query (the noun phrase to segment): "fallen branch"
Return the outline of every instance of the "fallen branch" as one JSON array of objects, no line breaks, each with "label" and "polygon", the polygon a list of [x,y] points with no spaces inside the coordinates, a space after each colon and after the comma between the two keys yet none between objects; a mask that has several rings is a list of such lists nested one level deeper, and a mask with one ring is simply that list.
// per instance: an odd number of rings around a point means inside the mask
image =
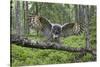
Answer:
[{"label": "fallen branch", "polygon": [[10,37],[11,43],[15,43],[17,45],[30,48],[34,48],[47,49],[53,49],[65,51],[74,52],[86,52],[90,53],[94,56],[96,57],[96,51],[91,49],[81,48],[77,48],[65,46],[62,45],[57,43],[47,42],[41,42],[30,40],[27,38],[22,37],[13,35],[11,35],[11,39]]}]

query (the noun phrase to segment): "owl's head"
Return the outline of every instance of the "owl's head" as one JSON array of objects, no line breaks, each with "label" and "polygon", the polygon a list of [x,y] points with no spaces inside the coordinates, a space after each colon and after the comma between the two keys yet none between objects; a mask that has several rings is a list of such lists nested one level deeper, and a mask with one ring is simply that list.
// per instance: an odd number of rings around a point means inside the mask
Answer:
[{"label": "owl's head", "polygon": [[56,39],[60,37],[61,35],[62,28],[61,25],[57,24],[52,24],[51,33],[52,31],[51,35],[52,33],[52,38]]}]

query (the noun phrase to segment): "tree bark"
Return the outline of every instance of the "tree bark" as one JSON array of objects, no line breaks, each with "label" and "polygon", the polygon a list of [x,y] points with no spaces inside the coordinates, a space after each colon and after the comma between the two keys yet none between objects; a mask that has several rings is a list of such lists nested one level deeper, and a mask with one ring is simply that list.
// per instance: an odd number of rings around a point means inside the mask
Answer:
[{"label": "tree bark", "polygon": [[38,10],[39,12],[38,8],[39,9],[38,3],[34,3],[36,4],[36,10],[34,11],[36,11],[35,15],[38,15],[39,14]]},{"label": "tree bark", "polygon": [[90,40],[89,27],[89,19],[88,15],[89,17],[88,12],[88,6],[85,6],[84,9],[84,15],[85,19],[84,17],[85,26],[85,30],[86,42],[86,48],[89,49],[90,49]]},{"label": "tree bark", "polygon": [[16,35],[21,35],[20,26],[21,28],[20,24],[21,26],[20,21],[20,1],[16,1],[16,8],[15,6],[16,12]]},{"label": "tree bark", "polygon": [[11,0],[10,3],[10,30],[12,34],[13,28],[12,17],[12,10],[13,6],[12,5],[13,1]]},{"label": "tree bark", "polygon": [[96,54],[95,50],[83,48],[76,48],[72,47],[64,46],[61,44],[49,42],[40,42],[32,40],[30,40],[27,38],[14,35],[11,35],[10,41],[12,42],[10,43],[15,43],[17,45],[24,47],[33,48],[46,49],[53,49],[65,51],[72,52],[86,52],[92,54],[94,56],[96,56]]},{"label": "tree bark", "polygon": [[23,1],[24,14],[24,30],[25,36],[29,34],[29,26],[28,13],[28,1]]}]

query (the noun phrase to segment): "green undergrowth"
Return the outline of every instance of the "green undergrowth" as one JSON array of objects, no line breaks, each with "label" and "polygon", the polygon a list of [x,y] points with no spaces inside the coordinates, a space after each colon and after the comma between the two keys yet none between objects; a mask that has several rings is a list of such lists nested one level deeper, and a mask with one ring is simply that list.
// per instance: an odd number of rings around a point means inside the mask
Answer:
[{"label": "green undergrowth", "polygon": [[[60,64],[69,63],[73,63],[75,59],[79,54],[78,52],[70,52],[57,50],[49,49],[43,49],[29,48],[18,46],[14,44],[12,44],[11,51],[12,66],[16,66],[31,65],[35,65],[50,64]],[[81,47],[84,48],[85,46],[85,39],[84,34],[81,34],[81,35],[66,37],[68,38],[61,38],[61,42],[63,45],[72,47],[81,48]],[[91,61],[93,60],[93,56],[90,54],[89,53],[85,54],[81,59],[80,57],[81,61],[79,62],[86,62]],[[41,37],[43,36],[38,36],[38,37],[34,35],[35,36],[30,35],[29,38],[30,39],[40,40],[40,42],[42,38],[42,40],[44,39],[46,39]],[[92,45],[94,47],[95,45],[96,44]]]},{"label": "green undergrowth", "polygon": [[66,38],[61,38],[61,41],[65,46],[76,47],[76,48],[85,47],[85,39],[84,34],[80,34],[82,35],[76,35],[78,36],[73,35],[75,36],[70,36]]},{"label": "green undergrowth", "polygon": [[[72,63],[79,54],[79,53],[70,52],[64,51],[53,50],[47,49],[43,49],[29,48],[21,47],[16,45],[12,45],[13,50],[12,48],[12,55],[11,53],[12,57],[11,60],[12,58],[12,66],[16,66],[29,65],[35,65],[50,64],[55,64],[68,63]],[[83,62],[92,61],[93,57],[92,55],[87,53],[84,57],[81,58],[82,63]]]}]

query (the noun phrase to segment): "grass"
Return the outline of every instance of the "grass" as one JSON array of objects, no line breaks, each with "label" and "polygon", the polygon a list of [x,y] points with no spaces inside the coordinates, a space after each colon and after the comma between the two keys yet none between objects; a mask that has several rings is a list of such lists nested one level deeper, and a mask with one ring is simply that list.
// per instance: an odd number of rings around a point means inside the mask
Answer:
[{"label": "grass", "polygon": [[65,38],[63,38],[61,39],[62,43],[63,43],[67,46],[80,48],[81,47],[85,47],[85,41],[84,34],[82,34],[78,36],[72,36]]},{"label": "grass", "polygon": [[[68,63],[72,63],[75,58],[80,54],[76,52],[77,53],[71,52],[54,50],[52,49],[53,50],[49,49],[43,49],[29,48],[18,46],[13,44],[12,47],[12,51],[11,49],[12,53],[11,52],[12,59],[11,57],[12,61],[12,66],[16,66],[31,65],[35,65],[50,64],[55,64]],[[65,38],[61,38],[61,42],[66,46],[75,47],[79,48],[81,47],[85,47],[85,39],[84,34],[83,34],[76,36],[72,36]],[[82,57],[81,60],[82,62],[86,62],[91,61],[93,60],[93,56],[92,55],[87,53],[87,54]],[[41,40],[45,39],[40,36],[38,38],[36,35],[32,36],[29,36],[30,39]],[[93,44],[92,47],[93,45],[93,47],[97,45]]]}]

